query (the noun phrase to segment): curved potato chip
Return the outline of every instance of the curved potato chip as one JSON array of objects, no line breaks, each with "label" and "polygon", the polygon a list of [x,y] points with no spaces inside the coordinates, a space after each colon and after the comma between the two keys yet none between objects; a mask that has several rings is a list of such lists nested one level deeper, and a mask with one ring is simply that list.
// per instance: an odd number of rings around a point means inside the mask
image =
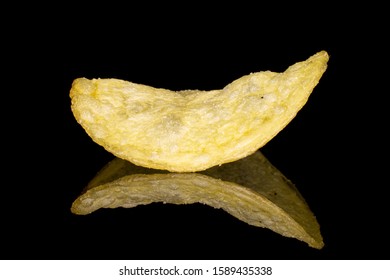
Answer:
[{"label": "curved potato chip", "polygon": [[264,157],[259,151],[238,161],[211,168],[203,172],[197,173],[167,173],[163,171],[148,169],[134,165],[124,160],[117,158],[106,165],[88,185],[82,194],[73,202],[71,210],[74,214],[85,215],[102,208],[110,208],[123,207],[128,208],[158,202],[177,204],[201,203],[224,210],[240,220],[255,226],[268,228],[286,237],[292,237],[305,242],[311,247],[320,249],[324,246],[318,222],[305,201],[293,184]]},{"label": "curved potato chip", "polygon": [[77,121],[94,141],[116,156],[141,166],[178,172],[192,172],[204,170],[211,167],[243,158],[253,153],[268,142],[290,122],[307,101],[309,96],[325,71],[329,57],[326,51],[320,51],[304,61],[296,63],[282,73],[264,71],[250,74],[237,79],[220,90],[203,91],[197,90],[170,91],[117,79],[94,79],[78,78],[73,81],[70,93],[72,111]]}]

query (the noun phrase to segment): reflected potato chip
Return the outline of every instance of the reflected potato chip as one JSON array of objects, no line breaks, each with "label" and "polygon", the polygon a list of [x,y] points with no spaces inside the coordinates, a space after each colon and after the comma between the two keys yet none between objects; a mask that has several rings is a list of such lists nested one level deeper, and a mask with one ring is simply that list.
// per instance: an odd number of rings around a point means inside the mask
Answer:
[{"label": "reflected potato chip", "polygon": [[205,170],[211,167],[241,159],[253,153],[266,144],[292,120],[307,101],[311,93],[326,70],[329,57],[326,51],[320,51],[304,61],[295,63],[281,73],[263,71],[249,74],[237,79],[221,89],[208,91],[196,90],[173,91],[134,83],[118,79],[96,79],[78,78],[73,81],[70,91],[71,108],[76,120],[93,140],[115,156],[129,161],[137,165],[155,169],[168,170],[174,172],[193,172]]},{"label": "reflected potato chip", "polygon": [[220,208],[242,221],[254,226],[267,228],[286,237],[292,237],[307,243],[310,247],[321,249],[324,245],[318,222],[305,201],[293,184],[263,156],[262,152],[258,151],[243,159],[196,173],[172,173],[140,167],[122,159],[116,158],[105,166],[90,182],[80,196],[73,202],[71,210],[74,214],[85,215],[93,212],[101,208],[115,208],[120,207],[129,208],[159,202],[177,204],[201,203],[216,208]]}]

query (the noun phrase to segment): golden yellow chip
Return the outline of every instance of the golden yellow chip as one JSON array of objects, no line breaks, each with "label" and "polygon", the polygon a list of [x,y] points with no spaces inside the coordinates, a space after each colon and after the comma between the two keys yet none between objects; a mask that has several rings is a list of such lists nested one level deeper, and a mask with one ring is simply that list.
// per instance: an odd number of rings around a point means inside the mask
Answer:
[{"label": "golden yellow chip", "polygon": [[141,166],[178,172],[195,172],[243,158],[253,153],[268,142],[290,122],[307,101],[309,96],[325,71],[329,57],[326,51],[320,51],[304,61],[296,63],[282,73],[265,71],[249,74],[234,81],[222,89],[208,91],[194,90],[172,91],[129,82],[117,79],[93,79],[79,78],[74,80],[70,93],[72,111],[77,121],[94,141],[116,156]]},{"label": "golden yellow chip", "polygon": [[292,237],[307,243],[310,247],[321,249],[324,245],[318,222],[305,201],[293,184],[279,171],[258,151],[243,159],[212,168],[198,173],[172,173],[140,167],[122,159],[116,158],[104,167],[88,185],[82,194],[73,202],[71,210],[74,214],[85,215],[102,208],[133,207],[158,202],[177,204],[201,203],[224,210],[240,220],[254,226],[267,228],[286,237]]}]

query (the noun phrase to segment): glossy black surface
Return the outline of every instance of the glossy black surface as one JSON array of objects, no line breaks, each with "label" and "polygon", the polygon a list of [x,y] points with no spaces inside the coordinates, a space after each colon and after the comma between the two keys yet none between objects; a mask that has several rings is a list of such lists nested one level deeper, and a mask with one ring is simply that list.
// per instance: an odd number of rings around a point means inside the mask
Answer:
[{"label": "glossy black surface", "polygon": [[[7,245],[0,250],[0,259],[263,259],[373,259],[388,258],[388,243],[384,226],[387,222],[385,204],[379,202],[389,184],[381,180],[380,163],[366,157],[379,154],[374,150],[382,137],[378,136],[373,145],[361,138],[369,132],[375,132],[367,112],[373,108],[369,96],[381,94],[366,83],[368,79],[378,77],[370,70],[374,52],[365,52],[360,43],[364,40],[354,28],[338,33],[325,27],[314,34],[299,26],[287,26],[278,34],[262,34],[261,19],[255,19],[236,29],[221,25],[202,25],[180,30],[177,25],[147,27],[128,24],[127,32],[115,32],[115,28],[90,26],[71,28],[64,33],[46,34],[38,48],[19,55],[28,57],[20,63],[18,74],[12,84],[17,102],[23,100],[23,108],[9,108],[14,112],[23,112],[23,127],[16,128],[12,123],[20,123],[11,113],[5,121],[12,128],[5,139],[18,147],[7,145],[4,149],[12,155],[3,174],[8,179],[3,185],[1,229],[3,243]],[[269,160],[296,185],[317,218],[324,238],[325,246],[322,250],[313,249],[298,240],[286,238],[268,230],[247,225],[224,212],[201,204],[181,205],[155,204],[128,209],[102,209],[86,216],[75,216],[70,211],[70,206],[96,172],[114,157],[101,147],[94,143],[75,120],[70,109],[69,91],[73,79],[80,77],[95,78],[119,78],[138,83],[175,90],[184,89],[217,89],[244,75],[262,70],[283,71],[293,63],[304,60],[320,50],[328,51],[330,58],[328,68],[307,103],[292,122],[262,149]],[[247,25],[247,32],[241,30]],[[6,103],[6,107],[16,103]]]}]

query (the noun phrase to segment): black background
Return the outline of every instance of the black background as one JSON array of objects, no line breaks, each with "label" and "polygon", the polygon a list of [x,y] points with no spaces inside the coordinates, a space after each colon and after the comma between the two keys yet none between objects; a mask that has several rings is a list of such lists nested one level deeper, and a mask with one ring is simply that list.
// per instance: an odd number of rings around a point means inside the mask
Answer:
[{"label": "black background", "polygon": [[[9,111],[4,118],[4,150],[7,160],[3,168],[2,239],[5,244],[0,251],[0,259],[384,259],[388,259],[389,244],[386,231],[386,203],[381,202],[389,183],[382,179],[386,165],[377,160],[386,156],[386,149],[377,149],[385,138],[381,134],[386,126],[379,124],[386,112],[380,108],[384,101],[384,92],[380,88],[384,50],[381,17],[376,17],[368,26],[362,11],[342,11],[335,6],[321,16],[315,10],[301,14],[289,13],[288,19],[272,10],[255,9],[251,6],[233,7],[227,12],[205,8],[193,13],[193,7],[180,7],[168,14],[153,5],[153,12],[132,8],[123,13],[119,7],[86,15],[71,9],[58,19],[54,12],[45,20],[33,19],[34,25],[27,25],[11,34],[16,44],[10,44],[4,56],[9,62],[7,84],[14,100],[5,104]],[[267,70],[280,72],[296,62],[304,60],[321,50],[326,50],[330,56],[327,70],[304,107],[287,127],[261,149],[268,159],[295,184],[317,217],[325,243],[323,250],[314,249],[297,240],[281,236],[269,230],[248,225],[222,211],[200,204],[186,205],[154,204],[128,209],[101,209],[84,217],[70,213],[70,206],[88,182],[113,156],[91,140],[74,118],[70,109],[69,89],[74,78],[117,78],[168,89],[220,89],[235,79],[252,72]]]}]

